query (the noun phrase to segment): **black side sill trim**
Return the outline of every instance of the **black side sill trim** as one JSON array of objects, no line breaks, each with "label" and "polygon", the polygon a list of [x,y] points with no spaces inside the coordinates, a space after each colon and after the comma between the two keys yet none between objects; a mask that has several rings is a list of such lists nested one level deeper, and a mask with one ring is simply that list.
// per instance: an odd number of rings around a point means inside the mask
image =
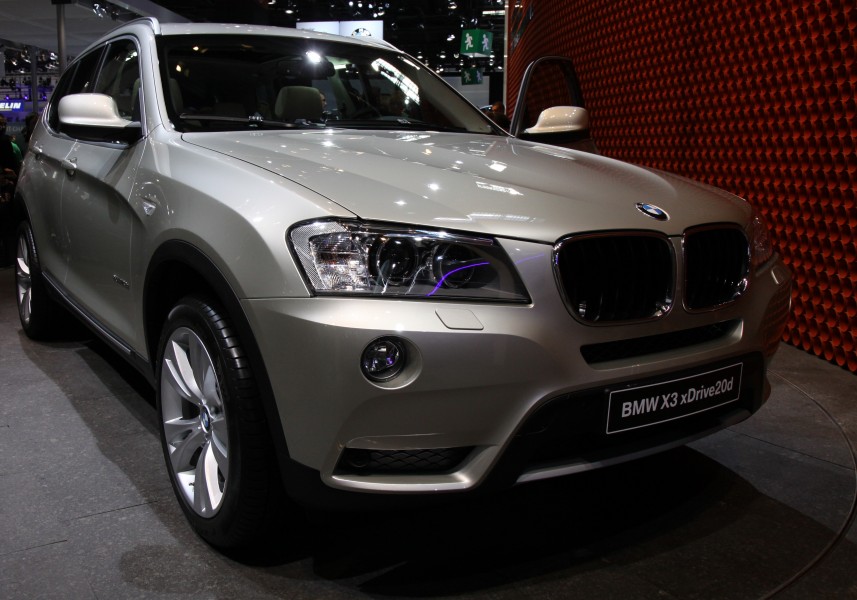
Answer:
[{"label": "black side sill trim", "polygon": [[149,363],[144,357],[140,355],[105,326],[68,294],[64,287],[48,272],[42,271],[43,276],[50,289],[49,292],[62,303],[79,319],[102,340],[118,352],[152,383],[154,379]]}]

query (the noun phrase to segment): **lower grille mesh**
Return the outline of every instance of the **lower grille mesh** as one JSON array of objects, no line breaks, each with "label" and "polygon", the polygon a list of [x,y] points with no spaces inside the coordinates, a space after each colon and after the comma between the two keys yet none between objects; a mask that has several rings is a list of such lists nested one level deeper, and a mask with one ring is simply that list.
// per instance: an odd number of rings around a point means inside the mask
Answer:
[{"label": "lower grille mesh", "polygon": [[421,473],[442,473],[452,470],[459,465],[473,448],[446,448],[403,450],[388,450],[346,449],[340,459],[336,472],[345,472],[359,474],[398,474]]},{"label": "lower grille mesh", "polygon": [[742,322],[736,319],[695,328],[651,336],[597,344],[585,345],[581,347],[581,353],[587,363],[594,364],[648,355],[660,352],[688,347],[720,339],[732,333]]}]

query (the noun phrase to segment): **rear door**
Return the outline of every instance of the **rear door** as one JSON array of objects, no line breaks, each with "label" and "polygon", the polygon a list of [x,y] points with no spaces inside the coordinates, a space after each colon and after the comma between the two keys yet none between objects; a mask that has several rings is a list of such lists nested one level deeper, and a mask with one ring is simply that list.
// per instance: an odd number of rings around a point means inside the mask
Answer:
[{"label": "rear door", "polygon": [[43,271],[58,282],[64,282],[67,271],[68,234],[62,220],[61,190],[67,179],[66,167],[73,165],[68,159],[76,140],[60,131],[57,105],[62,97],[69,94],[91,92],[94,87],[94,81],[101,55],[101,49],[89,53],[71,66],[64,74],[58,84],[44,118],[45,129],[39,128],[31,140],[28,160],[32,161],[27,169],[34,174],[31,180],[32,193],[27,199],[31,221]]}]

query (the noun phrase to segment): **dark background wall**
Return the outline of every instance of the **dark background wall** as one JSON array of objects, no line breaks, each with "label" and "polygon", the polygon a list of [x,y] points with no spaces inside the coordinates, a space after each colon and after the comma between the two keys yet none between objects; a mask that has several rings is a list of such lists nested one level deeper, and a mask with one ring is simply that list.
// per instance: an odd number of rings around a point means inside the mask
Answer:
[{"label": "dark background wall", "polygon": [[593,135],[603,155],[675,172],[728,190],[747,199],[767,217],[775,246],[795,275],[792,310],[784,340],[857,373],[857,152],[857,4],[852,0],[760,0],[754,1],[704,0],[565,0],[561,3],[525,0],[510,15],[507,105],[514,108],[524,68],[534,58],[555,53],[573,57],[592,123]]}]

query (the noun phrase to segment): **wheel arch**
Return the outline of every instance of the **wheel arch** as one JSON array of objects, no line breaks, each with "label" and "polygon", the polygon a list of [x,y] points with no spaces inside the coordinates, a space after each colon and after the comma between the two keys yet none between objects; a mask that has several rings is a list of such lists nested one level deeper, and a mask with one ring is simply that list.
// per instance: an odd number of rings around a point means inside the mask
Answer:
[{"label": "wheel arch", "polygon": [[153,385],[158,386],[155,376],[161,332],[170,310],[181,298],[191,294],[208,295],[222,306],[236,329],[247,356],[258,387],[271,438],[274,445],[281,473],[286,466],[289,453],[273,391],[262,356],[252,329],[238,297],[222,272],[202,250],[185,241],[174,240],[165,243],[154,253],[145,277],[143,297],[143,312],[146,349],[151,361]]},{"label": "wheel arch", "polygon": [[30,221],[29,212],[22,194],[21,194],[20,190],[16,189],[11,206],[11,216],[15,225],[24,220]]}]

